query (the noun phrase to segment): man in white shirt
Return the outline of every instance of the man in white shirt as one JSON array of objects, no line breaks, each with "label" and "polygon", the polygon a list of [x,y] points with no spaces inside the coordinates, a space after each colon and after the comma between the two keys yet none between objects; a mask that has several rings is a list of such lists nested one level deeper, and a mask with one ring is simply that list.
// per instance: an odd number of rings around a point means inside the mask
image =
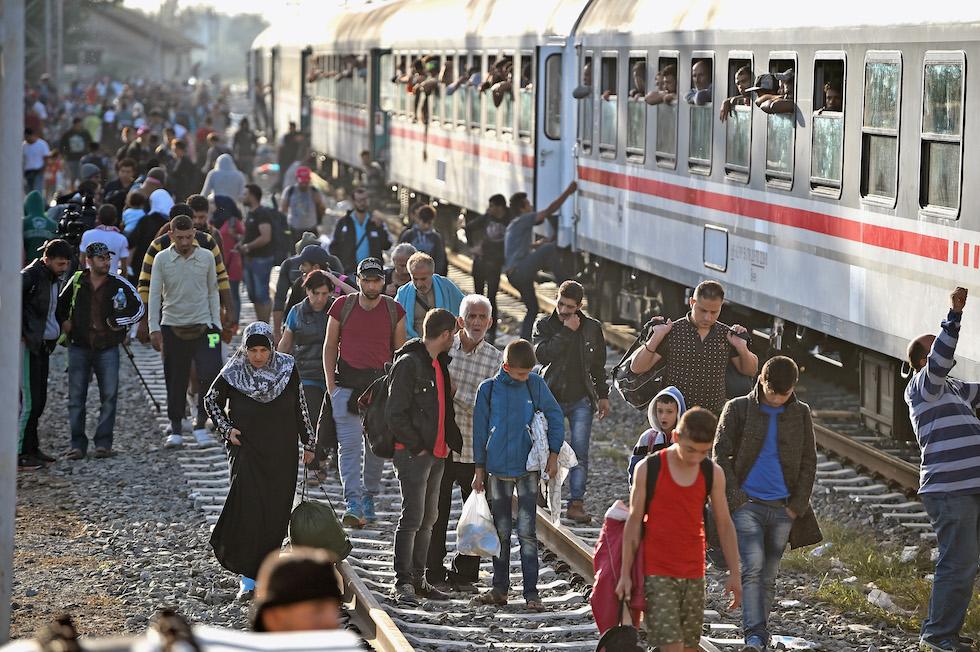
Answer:
[{"label": "man in white shirt", "polygon": [[[118,213],[114,205],[104,204],[98,209],[98,226],[85,232],[82,236],[80,248],[83,252],[92,242],[101,242],[106,245],[111,255],[109,272],[125,275],[129,262],[128,238],[118,230]],[[86,259],[85,268],[89,267]]]},{"label": "man in white shirt", "polygon": [[50,150],[48,143],[39,137],[32,128],[26,128],[24,132],[23,151],[23,162],[24,194],[29,194],[33,189],[44,195],[44,171],[46,163],[45,158]]}]

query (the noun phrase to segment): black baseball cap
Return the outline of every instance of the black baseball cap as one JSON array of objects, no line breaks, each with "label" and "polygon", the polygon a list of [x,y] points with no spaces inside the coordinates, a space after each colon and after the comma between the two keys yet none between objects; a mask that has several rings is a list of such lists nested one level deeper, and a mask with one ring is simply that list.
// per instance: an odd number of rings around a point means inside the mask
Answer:
[{"label": "black baseball cap", "polygon": [[356,271],[356,276],[360,278],[375,277],[384,277],[385,275],[383,264],[378,258],[367,258],[359,262]]},{"label": "black baseball cap", "polygon": [[305,246],[299,257],[299,264],[306,263],[319,265],[322,268],[327,268],[329,264],[329,258],[327,252],[321,246],[314,244]]}]

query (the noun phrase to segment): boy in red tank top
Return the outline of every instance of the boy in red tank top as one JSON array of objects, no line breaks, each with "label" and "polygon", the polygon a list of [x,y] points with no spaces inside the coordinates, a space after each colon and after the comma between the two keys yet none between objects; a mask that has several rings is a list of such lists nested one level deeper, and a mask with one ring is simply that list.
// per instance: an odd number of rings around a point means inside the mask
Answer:
[{"label": "boy in red tank top", "polygon": [[622,568],[616,591],[618,598],[629,597],[631,593],[631,570],[641,542],[645,565],[644,591],[647,604],[645,619],[650,649],[658,647],[661,652],[695,652],[699,644],[705,604],[704,559],[705,547],[703,509],[706,500],[710,500],[723,550],[730,572],[724,591],[733,596],[727,608],[733,609],[741,603],[741,582],[736,533],[727,507],[724,473],[717,464],[711,464],[713,475],[710,497],[701,463],[711,453],[717,422],[716,416],[704,408],[694,407],[684,413],[678,424],[672,446],[653,454],[659,456],[659,472],[653,497],[647,497],[647,475],[653,456],[649,456],[637,465],[631,494],[630,513],[624,530]]}]

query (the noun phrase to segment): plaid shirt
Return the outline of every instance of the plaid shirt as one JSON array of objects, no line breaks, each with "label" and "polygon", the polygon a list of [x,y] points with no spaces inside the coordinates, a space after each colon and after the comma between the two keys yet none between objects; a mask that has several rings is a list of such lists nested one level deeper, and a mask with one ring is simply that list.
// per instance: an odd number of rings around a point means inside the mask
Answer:
[{"label": "plaid shirt", "polygon": [[471,353],[466,353],[461,346],[460,336],[457,334],[449,354],[452,358],[449,367],[450,376],[455,389],[454,404],[456,421],[462,435],[462,449],[456,460],[462,463],[473,463],[473,421],[477,392],[481,383],[485,380],[495,377],[499,371],[503,362],[503,353],[493,345],[481,340]]}]

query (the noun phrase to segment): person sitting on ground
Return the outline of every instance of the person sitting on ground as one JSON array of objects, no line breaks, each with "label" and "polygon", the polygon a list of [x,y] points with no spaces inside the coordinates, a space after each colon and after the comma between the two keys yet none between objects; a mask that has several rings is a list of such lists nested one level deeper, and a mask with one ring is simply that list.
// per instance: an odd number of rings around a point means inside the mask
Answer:
[{"label": "person sitting on ground", "polygon": [[430,205],[423,205],[418,210],[415,223],[410,228],[403,231],[399,238],[399,243],[409,243],[414,246],[416,250],[428,254],[435,261],[435,273],[444,276],[448,276],[448,264],[443,237],[433,228],[436,217],[435,209]]},{"label": "person sitting on ground", "polygon": [[290,555],[282,555],[278,550],[271,552],[260,567],[257,578],[255,611],[252,620],[252,630],[259,632],[278,632],[332,630],[340,627],[342,597],[341,582],[334,557],[326,550],[301,547],[293,547]]},{"label": "person sitting on ground", "polygon": [[489,486],[493,519],[500,544],[500,552],[493,559],[493,589],[474,598],[476,604],[493,605],[507,605],[510,583],[510,563],[511,539],[514,521],[512,501],[516,490],[518,507],[517,524],[523,582],[523,597],[528,608],[537,611],[546,611],[537,588],[539,563],[535,516],[540,472],[526,470],[526,461],[533,445],[527,429],[538,409],[547,417],[547,435],[550,452],[546,469],[547,475],[552,478],[558,469],[558,457],[565,435],[564,414],[542,377],[531,372],[537,361],[531,343],[522,339],[511,342],[505,349],[503,368],[496,376],[483,382],[478,390],[474,412],[473,437],[475,470],[472,489],[481,494]]},{"label": "person sitting on ground", "polygon": [[650,403],[647,411],[648,421],[651,427],[642,433],[634,446],[628,469],[630,487],[632,486],[635,466],[648,455],[670,445],[679,420],[686,410],[684,398],[680,391],[674,386],[668,386],[659,392]]},{"label": "person sitting on ground", "polygon": [[455,316],[459,316],[459,307],[464,295],[452,281],[445,277],[434,273],[435,265],[432,257],[422,252],[418,252],[409,257],[408,268],[413,282],[404,285],[397,291],[395,299],[413,317],[406,320],[407,338],[419,337],[423,320],[431,308],[442,308],[448,310]]},{"label": "person sitting on ground", "polygon": [[684,99],[690,104],[699,106],[703,106],[711,103],[712,99],[712,73],[710,60],[702,59],[696,62],[692,68],[692,88],[685,92]]},{"label": "person sitting on ground", "polygon": [[738,95],[725,99],[719,113],[719,120],[724,123],[730,115],[734,114],[734,106],[750,106],[752,101],[749,91],[752,80],[752,72],[750,66],[746,65],[739,68],[736,72],[734,77],[734,81]]}]

